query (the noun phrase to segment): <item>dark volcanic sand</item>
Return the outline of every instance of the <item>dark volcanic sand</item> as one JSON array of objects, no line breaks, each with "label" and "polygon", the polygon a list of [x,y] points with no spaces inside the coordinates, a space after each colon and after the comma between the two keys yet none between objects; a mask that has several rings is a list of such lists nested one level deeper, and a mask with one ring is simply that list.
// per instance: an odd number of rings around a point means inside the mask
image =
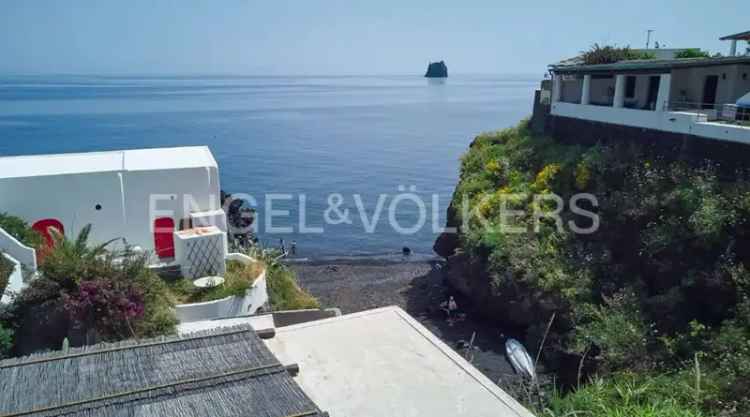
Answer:
[{"label": "dark volcanic sand", "polygon": [[440,311],[436,311],[441,301],[445,301],[449,295],[454,295],[443,283],[442,275],[433,262],[399,262],[375,260],[355,261],[333,261],[292,264],[292,268],[297,272],[300,284],[318,298],[325,307],[339,307],[344,314],[397,304],[413,316],[432,332],[460,353],[464,352],[456,347],[459,340],[468,341],[476,331],[473,365],[495,382],[502,378],[504,383],[514,379],[513,372],[504,355],[504,342],[500,337],[501,330],[491,324],[473,317],[465,300],[456,296],[460,309],[468,311],[466,320],[449,325]]}]

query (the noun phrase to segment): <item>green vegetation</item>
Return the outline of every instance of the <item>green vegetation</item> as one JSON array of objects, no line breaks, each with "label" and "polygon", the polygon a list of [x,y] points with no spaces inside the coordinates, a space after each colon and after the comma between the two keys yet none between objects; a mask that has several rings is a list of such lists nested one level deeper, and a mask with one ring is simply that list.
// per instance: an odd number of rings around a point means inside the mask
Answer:
[{"label": "green vegetation", "polygon": [[[58,234],[54,234],[55,246],[47,251],[39,266],[40,276],[32,281],[14,300],[4,317],[5,327],[18,328],[28,321],[26,316],[34,313],[37,308],[44,307],[51,311],[63,311],[67,316],[71,326],[79,326],[86,330],[94,330],[99,340],[113,341],[134,337],[148,337],[174,333],[177,322],[172,309],[172,305],[166,286],[147,266],[147,256],[129,250],[115,251],[108,249],[108,244],[93,246],[88,244],[91,227],[85,226],[75,240],[69,240]],[[61,339],[54,346],[63,344]]]},{"label": "green vegetation", "polygon": [[267,266],[267,287],[271,306],[275,310],[284,310],[313,309],[320,308],[320,304],[317,299],[299,286],[295,273],[285,265],[279,261],[279,253],[275,251],[254,250],[251,255],[257,259],[261,259]]},{"label": "green vegetation", "polygon": [[4,293],[6,288],[9,281],[10,276],[14,269],[14,264],[4,256],[2,251],[0,251],[0,297]]},{"label": "green vegetation", "polygon": [[320,302],[298,285],[295,273],[278,260],[279,253],[274,251],[265,251],[258,247],[250,250],[247,254],[259,262],[246,265],[233,261],[228,263],[224,285],[208,289],[198,289],[194,287],[191,281],[184,279],[179,280],[169,285],[174,298],[177,303],[190,303],[210,301],[224,298],[230,296],[243,296],[265,267],[267,288],[271,308],[276,311],[283,310],[311,309],[320,308]]},{"label": "green vegetation", "polygon": [[626,46],[622,48],[606,45],[605,47],[595,43],[588,51],[582,51],[582,57],[585,65],[606,64],[629,60],[654,59],[656,55],[646,52],[633,50]]},{"label": "green vegetation", "polygon": [[625,372],[611,375],[606,379],[599,377],[592,379],[590,383],[566,396],[558,394],[554,396],[549,405],[539,416],[559,417],[566,416],[629,417],[701,417],[706,415],[698,405],[703,396],[700,391],[700,379],[681,381],[682,376],[662,375],[656,376]]},{"label": "green vegetation", "polygon": [[13,345],[13,331],[4,327],[0,322],[0,359],[3,359],[9,356]]},{"label": "green vegetation", "polygon": [[42,236],[31,228],[25,221],[17,217],[9,215],[6,213],[0,213],[0,227],[20,242],[27,246],[34,247],[38,247],[43,241]]},{"label": "green vegetation", "polygon": [[[583,385],[571,394],[556,399],[550,407],[563,415],[572,410],[589,411],[580,415],[647,416],[750,415],[750,274],[747,269],[750,262],[750,183],[742,177],[728,178],[709,163],[698,167],[668,159],[633,144],[588,147],[564,144],[547,137],[534,137],[523,123],[515,128],[478,136],[462,160],[461,177],[452,202],[461,231],[461,247],[483,266],[495,306],[507,304],[505,297],[530,300],[543,318],[553,310],[558,317],[547,341],[546,355],[554,357],[556,352],[579,355],[580,362],[595,371],[581,377]],[[595,195],[599,204],[579,200],[578,206],[598,214],[601,226],[592,234],[575,234],[567,225],[571,222],[584,229],[592,224],[589,218],[572,213],[567,202],[576,192]],[[684,381],[699,358],[704,367],[699,379],[705,390],[697,400]],[[553,218],[544,216],[555,210],[554,201],[533,198],[533,194],[556,193],[565,203],[560,230]],[[502,207],[524,212],[508,217]],[[625,388],[639,394],[624,395]]]},{"label": "green vegetation", "polygon": [[247,265],[234,261],[227,262],[227,271],[224,277],[224,284],[216,287],[205,289],[196,288],[190,279],[180,279],[168,286],[176,298],[176,303],[193,303],[204,302],[222,299],[231,296],[244,296],[246,292],[260,275],[265,267],[265,263],[259,262],[251,263]]},{"label": "green vegetation", "polygon": [[710,58],[711,56],[709,52],[701,50],[698,48],[688,48],[690,49],[685,49],[675,54],[675,58],[681,59],[688,58]]}]

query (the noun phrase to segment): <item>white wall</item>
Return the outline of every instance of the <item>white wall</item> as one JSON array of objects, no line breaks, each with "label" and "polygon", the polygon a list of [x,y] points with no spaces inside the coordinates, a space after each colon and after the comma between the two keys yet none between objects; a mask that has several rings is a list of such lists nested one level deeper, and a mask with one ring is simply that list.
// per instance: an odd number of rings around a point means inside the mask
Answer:
[{"label": "white wall", "polygon": [[[689,102],[703,102],[703,97],[705,80],[707,76],[712,75],[718,76],[716,104],[733,103],[744,94],[750,91],[750,65],[724,65],[722,66],[676,69],[672,71],[672,88],[670,101],[674,102],[683,101],[683,97]],[[746,79],[742,80],[743,74],[747,74]]]},{"label": "white wall", "polygon": [[551,114],[561,116],[601,122],[631,126],[636,126],[656,129],[660,128],[661,114],[657,112],[623,108],[617,108],[602,106],[571,104],[562,102],[552,104]]},{"label": "white wall", "polygon": [[4,255],[0,254],[0,256],[4,256],[14,264],[14,269],[9,278],[8,285],[3,294],[0,294],[0,304],[8,304],[11,300],[9,294],[19,292],[25,285],[23,281],[23,274],[21,264],[18,260],[14,259],[13,257],[6,254]]},{"label": "white wall", "polygon": [[[190,203],[186,208],[185,196],[192,196],[195,211],[206,211],[220,208],[220,189],[218,168],[211,167],[153,171],[127,171],[0,179],[0,210],[19,217],[32,224],[40,219],[53,218],[62,222],[67,236],[74,237],[86,224],[92,224],[91,243],[101,243],[116,238],[126,238],[129,244],[137,245],[149,251],[155,249],[152,229],[153,217],[150,208],[152,195],[164,195],[165,199],[155,200],[155,208],[166,212],[155,216],[172,217],[177,227],[181,218],[189,217]],[[96,210],[97,203],[101,205],[101,210]],[[124,197],[121,192],[121,183],[124,188]]]},{"label": "white wall", "polygon": [[691,126],[691,133],[698,136],[720,139],[739,143],[750,144],[750,127],[742,127],[734,125],[730,125],[721,123],[707,122],[700,122]]},{"label": "white wall", "polygon": [[35,250],[32,248],[27,246],[20,242],[3,229],[0,226],[0,252],[4,252],[19,261],[29,271],[34,273],[37,269],[37,263]]},{"label": "white wall", "polygon": [[192,204],[198,206],[192,208],[196,211],[206,211],[219,209],[220,191],[218,177],[218,170],[214,168],[194,168],[165,171],[146,171],[128,172],[124,174],[126,212],[129,231],[127,236],[129,243],[138,245],[148,250],[154,250],[153,221],[156,217],[172,217],[177,228],[181,218],[190,218],[190,208]]},{"label": "white wall", "polygon": [[707,122],[705,115],[692,112],[666,112],[574,104],[558,102],[552,104],[551,111],[552,115],[581,119],[606,123],[694,135],[714,139],[750,144],[750,128],[722,123],[715,123]]},{"label": "white wall", "polygon": [[[91,238],[91,242],[101,242],[126,235],[128,231],[123,221],[123,214],[120,193],[120,182],[116,172],[99,173],[0,179],[0,193],[3,197],[0,203],[0,210],[21,218],[31,224],[39,220],[49,218],[57,219],[63,224],[67,236],[75,236],[85,225],[90,223],[94,225]],[[96,211],[96,204],[101,204],[102,210]]]}]

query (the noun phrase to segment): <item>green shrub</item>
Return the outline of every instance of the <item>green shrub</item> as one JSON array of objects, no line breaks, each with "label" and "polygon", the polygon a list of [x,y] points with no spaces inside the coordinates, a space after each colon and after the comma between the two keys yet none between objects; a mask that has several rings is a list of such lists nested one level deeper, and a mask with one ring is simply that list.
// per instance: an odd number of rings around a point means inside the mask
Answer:
[{"label": "green shrub", "polygon": [[[458,214],[461,247],[483,268],[488,290],[500,300],[509,295],[532,302],[531,313],[555,311],[558,318],[548,340],[549,351],[587,351],[603,379],[617,370],[664,371],[680,374],[684,363],[700,355],[707,369],[718,370],[704,375],[717,392],[701,406],[704,412],[735,407],[750,416],[750,407],[740,401],[750,389],[750,312],[750,272],[750,251],[746,243],[750,230],[750,181],[740,175],[733,177],[710,162],[683,162],[633,142],[585,147],[562,143],[551,138],[532,135],[524,122],[513,128],[479,135],[462,159],[461,176],[451,203]],[[541,219],[535,232],[534,203],[530,196],[508,206],[527,211],[509,224],[524,229],[524,233],[509,233],[502,227],[498,209],[503,197],[511,193],[548,192],[556,193],[565,201],[580,191],[592,193],[598,198],[599,231],[590,235],[577,235],[564,228],[559,232],[551,220]],[[562,222],[581,221],[563,209]],[[477,220],[475,213],[481,213],[487,222]]]},{"label": "green shrub", "polygon": [[563,396],[559,394],[552,399],[548,408],[539,415],[552,417],[577,416],[615,417],[699,417],[707,415],[696,405],[688,387],[683,386],[677,377],[666,375],[652,376],[645,374],[622,373],[611,376],[607,379],[597,378],[570,394]]},{"label": "green shrub", "polygon": [[95,329],[102,340],[113,341],[133,337],[149,337],[174,333],[177,321],[173,311],[173,303],[166,286],[157,275],[148,268],[148,255],[133,252],[128,249],[118,252],[107,249],[108,244],[91,246],[87,243],[91,228],[88,224],[74,241],[58,234],[54,236],[55,246],[48,251],[39,266],[40,277],[32,281],[14,301],[14,310],[20,312],[28,311],[28,306],[61,302],[73,321]]},{"label": "green shrub", "polygon": [[0,213],[0,227],[10,234],[12,236],[25,245],[32,247],[38,247],[42,244],[43,240],[42,236],[30,227],[26,222],[19,218],[5,213]]},{"label": "green shrub", "polygon": [[190,279],[180,279],[168,285],[175,298],[178,303],[191,303],[204,302],[221,299],[231,296],[244,296],[246,292],[251,286],[262,272],[266,265],[262,262],[257,262],[246,264],[234,261],[227,262],[227,271],[224,277],[225,281],[222,285],[206,289],[200,289],[195,287]]},{"label": "green shrub", "polygon": [[102,262],[102,258],[112,257],[106,247],[112,242],[109,242],[95,246],[90,246],[88,240],[91,230],[91,225],[87,225],[80,232],[75,240],[71,240],[51,228],[55,247],[46,251],[39,265],[39,269],[45,278],[55,282],[65,288],[75,288],[79,282],[94,280],[106,276],[112,272],[113,262]]},{"label": "green shrub", "polygon": [[267,281],[270,303],[274,310],[285,310],[312,309],[321,308],[318,300],[306,291],[299,287],[294,272],[290,270],[287,266],[280,264],[276,264],[269,267],[267,274]]},{"label": "green shrub", "polygon": [[627,47],[620,48],[618,47],[606,45],[605,47],[595,43],[588,51],[581,52],[583,60],[586,65],[604,64],[615,63],[620,61],[646,59],[654,59],[655,55],[649,52],[635,51]]},{"label": "green shrub", "polygon": [[13,345],[13,331],[7,328],[0,324],[0,359],[3,359],[9,356]]},{"label": "green shrub", "polygon": [[698,48],[688,48],[690,49],[685,49],[676,53],[674,57],[678,59],[691,58],[710,58],[711,56],[709,52],[701,50]]},{"label": "green shrub", "polygon": [[0,251],[0,298],[4,293],[6,288],[9,281],[10,276],[14,270],[15,266],[12,262],[5,257],[2,251]]},{"label": "green shrub", "polygon": [[649,361],[644,360],[648,355],[647,345],[650,339],[650,326],[646,324],[639,308],[639,301],[633,292],[627,291],[621,291],[611,297],[605,297],[603,305],[586,305],[578,310],[579,322],[575,331],[575,342],[576,350],[582,353],[588,350],[593,346],[600,350],[600,356],[608,369],[636,369],[640,367],[649,365]]},{"label": "green shrub", "polygon": [[299,286],[295,273],[285,265],[279,261],[279,253],[275,251],[266,251],[259,248],[255,248],[250,251],[249,255],[255,258],[263,261],[267,268],[266,278],[269,301],[273,310],[284,310],[313,309],[320,308],[320,304],[317,299]]},{"label": "green shrub", "polygon": [[738,416],[750,415],[750,372],[750,300],[746,299],[738,307],[738,313],[736,317],[723,323],[712,343],[709,355],[716,360],[716,373],[721,376],[721,400],[726,408],[735,408]]}]

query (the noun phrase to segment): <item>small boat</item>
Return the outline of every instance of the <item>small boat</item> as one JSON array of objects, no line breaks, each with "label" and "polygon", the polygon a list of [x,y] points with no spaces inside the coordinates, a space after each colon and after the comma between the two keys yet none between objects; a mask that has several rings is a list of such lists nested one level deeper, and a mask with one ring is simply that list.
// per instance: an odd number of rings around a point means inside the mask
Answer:
[{"label": "small boat", "polygon": [[506,353],[510,362],[516,373],[523,375],[529,378],[533,381],[536,381],[537,377],[534,362],[527,351],[521,343],[515,339],[511,338],[508,338],[505,344],[506,348]]}]

